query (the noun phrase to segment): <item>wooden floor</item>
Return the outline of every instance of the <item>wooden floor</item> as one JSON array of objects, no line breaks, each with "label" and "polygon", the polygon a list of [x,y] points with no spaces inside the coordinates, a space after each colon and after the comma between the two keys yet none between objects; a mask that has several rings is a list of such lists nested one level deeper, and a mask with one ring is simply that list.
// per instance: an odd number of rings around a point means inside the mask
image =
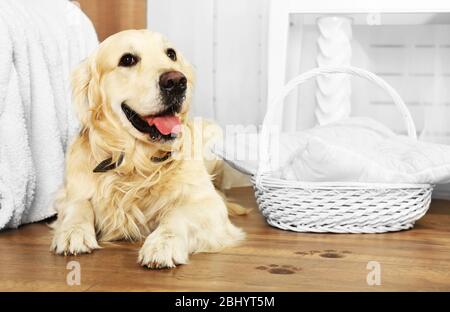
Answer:
[{"label": "wooden floor", "polygon": [[[49,252],[50,229],[43,223],[24,226],[17,230],[0,232],[0,290],[85,291],[189,291],[299,291],[332,290],[344,291],[359,290],[365,291],[418,290],[450,290],[450,202],[434,201],[428,214],[418,222],[414,229],[402,232],[385,234],[346,235],[340,234],[306,234],[283,231],[268,226],[256,208],[248,216],[232,218],[235,223],[245,229],[248,234],[247,240],[237,247],[228,249],[218,254],[198,254],[191,257],[190,264],[168,270],[150,270],[142,268],[136,263],[139,244],[120,242],[88,255],[73,257],[56,256]],[[70,260],[78,260],[81,267],[81,285],[67,286],[66,275],[70,272],[65,267]],[[367,265],[369,261],[378,261],[381,269],[381,285],[368,286],[366,279],[368,272]],[[230,194],[247,206],[256,207],[251,189],[237,189]]]}]

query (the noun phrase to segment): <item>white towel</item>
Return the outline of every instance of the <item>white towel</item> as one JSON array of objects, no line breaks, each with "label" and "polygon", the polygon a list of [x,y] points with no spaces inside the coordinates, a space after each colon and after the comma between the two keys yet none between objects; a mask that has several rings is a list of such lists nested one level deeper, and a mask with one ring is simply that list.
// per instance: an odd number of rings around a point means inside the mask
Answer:
[{"label": "white towel", "polygon": [[69,76],[72,69],[95,48],[98,43],[91,21],[73,4],[66,0],[2,0],[0,6],[0,229],[4,227],[16,227],[21,224],[41,220],[55,214],[51,204],[55,192],[63,180],[65,151],[72,135],[78,130],[78,124],[72,110]]},{"label": "white towel", "polygon": [[[35,178],[27,132],[24,101],[22,101],[18,76],[13,61],[13,43],[11,39],[5,19],[0,18],[0,228],[7,226],[13,226],[20,223],[22,214],[26,207],[30,207],[33,196]],[[17,52],[22,53],[23,49]]]}]

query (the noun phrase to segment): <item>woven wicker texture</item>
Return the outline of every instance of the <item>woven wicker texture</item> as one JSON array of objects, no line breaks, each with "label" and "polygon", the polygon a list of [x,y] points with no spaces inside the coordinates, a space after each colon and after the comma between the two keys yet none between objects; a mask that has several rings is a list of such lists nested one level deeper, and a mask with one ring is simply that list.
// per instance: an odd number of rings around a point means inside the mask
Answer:
[{"label": "woven wicker texture", "polygon": [[282,229],[300,232],[364,233],[379,233],[409,229],[413,227],[416,220],[422,217],[429,208],[433,186],[426,184],[407,184],[312,182],[291,181],[274,178],[270,172],[271,164],[268,152],[269,141],[268,130],[271,125],[276,124],[275,111],[288,93],[302,83],[319,75],[330,74],[352,74],[372,81],[390,94],[398,108],[408,131],[409,137],[416,138],[415,125],[407,108],[398,93],[381,78],[365,70],[353,67],[320,67],[307,72],[291,80],[286,85],[269,105],[263,124],[260,145],[260,162],[257,175],[252,179],[259,208],[269,224]]}]

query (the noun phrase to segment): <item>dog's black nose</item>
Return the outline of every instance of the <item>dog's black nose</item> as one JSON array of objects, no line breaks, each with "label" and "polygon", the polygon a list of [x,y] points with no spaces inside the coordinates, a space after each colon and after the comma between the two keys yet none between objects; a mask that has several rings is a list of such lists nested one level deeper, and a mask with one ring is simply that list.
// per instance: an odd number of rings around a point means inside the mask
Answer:
[{"label": "dog's black nose", "polygon": [[186,89],[187,84],[187,80],[186,78],[181,72],[177,71],[170,71],[165,73],[164,73],[160,76],[159,83],[160,89],[165,92],[176,93],[181,93],[185,91]]}]

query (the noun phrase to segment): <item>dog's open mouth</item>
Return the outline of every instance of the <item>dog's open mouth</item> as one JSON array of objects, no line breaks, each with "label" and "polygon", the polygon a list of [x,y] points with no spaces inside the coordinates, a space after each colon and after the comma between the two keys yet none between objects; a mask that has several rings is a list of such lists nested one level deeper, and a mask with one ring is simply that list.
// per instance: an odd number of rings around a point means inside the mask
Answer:
[{"label": "dog's open mouth", "polygon": [[137,130],[141,132],[149,135],[152,140],[157,141],[165,140],[166,141],[171,140],[176,138],[178,134],[181,130],[181,122],[179,117],[174,114],[173,110],[169,110],[156,115],[148,116],[141,116],[136,112],[129,107],[126,103],[122,103],[121,107],[125,115],[130,122]]}]

